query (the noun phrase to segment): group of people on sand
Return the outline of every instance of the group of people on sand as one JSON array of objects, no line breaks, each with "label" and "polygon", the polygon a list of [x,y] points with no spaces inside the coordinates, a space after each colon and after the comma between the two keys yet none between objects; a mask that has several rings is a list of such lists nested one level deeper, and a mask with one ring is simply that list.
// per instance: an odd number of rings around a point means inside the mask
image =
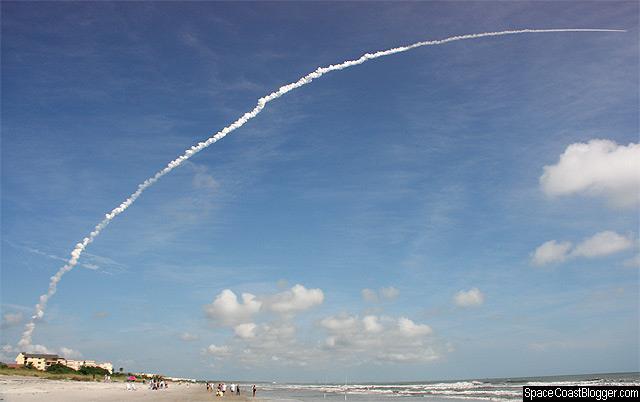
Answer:
[{"label": "group of people on sand", "polygon": [[[226,383],[218,383],[215,389],[216,396],[221,397],[225,396],[228,389],[231,395],[236,394],[238,397],[240,394],[240,384],[231,383],[228,387]],[[206,382],[206,388],[207,392],[214,392],[214,384],[210,383],[211,382]],[[254,384],[252,387],[252,393],[255,398],[256,392],[256,387]]]},{"label": "group of people on sand", "polygon": [[[152,390],[168,389],[168,382],[163,379],[155,379],[155,378],[150,381],[149,382],[149,389]],[[129,391],[136,391],[137,389],[134,380],[127,380],[126,385],[126,390]],[[143,380],[143,384],[147,384],[145,380]]]},{"label": "group of people on sand", "polygon": [[168,389],[168,384],[164,379],[160,380],[156,379],[152,379],[149,383],[149,389],[154,390],[164,389]]}]

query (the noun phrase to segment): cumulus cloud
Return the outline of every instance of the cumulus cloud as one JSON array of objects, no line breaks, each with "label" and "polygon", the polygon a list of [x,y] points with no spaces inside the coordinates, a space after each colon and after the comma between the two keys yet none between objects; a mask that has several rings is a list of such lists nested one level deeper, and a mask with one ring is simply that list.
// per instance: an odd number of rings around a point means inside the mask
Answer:
[{"label": "cumulus cloud", "polygon": [[475,287],[467,291],[462,290],[456,293],[454,297],[454,303],[459,307],[464,307],[462,308],[479,306],[484,303],[485,296],[479,289]]},{"label": "cumulus cloud", "polygon": [[214,344],[211,344],[203,351],[207,354],[212,356],[216,358],[222,358],[227,356],[231,353],[228,346],[218,346]]},{"label": "cumulus cloud", "polygon": [[31,344],[33,345],[28,345],[23,347],[20,351],[31,353],[51,354],[55,354],[55,350],[50,349],[43,345],[39,344]]},{"label": "cumulus cloud", "polygon": [[241,324],[234,327],[234,331],[237,336],[241,338],[246,339],[254,338],[256,335],[256,331],[257,325],[253,323],[243,323],[245,324]]},{"label": "cumulus cloud", "polygon": [[432,335],[433,331],[429,325],[416,323],[405,317],[396,318],[385,316],[368,315],[361,319],[356,316],[343,315],[327,317],[319,323],[328,333],[323,345],[326,351],[333,354],[333,358],[344,360],[364,362],[424,362],[438,359],[446,349],[444,345],[440,345]]},{"label": "cumulus cloud", "polygon": [[612,231],[603,231],[585,239],[574,247],[572,243],[567,241],[559,242],[555,240],[547,241],[536,249],[532,254],[532,264],[539,266],[562,262],[570,258],[594,258],[601,257],[617,253],[628,249],[632,247],[634,243],[631,237],[624,236]]},{"label": "cumulus cloud", "polygon": [[60,350],[60,355],[68,359],[78,359],[82,357],[82,353],[76,350],[69,348],[65,347],[61,347]]},{"label": "cumulus cloud", "polygon": [[61,348],[57,350],[49,348],[44,345],[28,345],[20,348],[19,352],[52,354],[53,355],[57,354],[63,357],[67,357],[72,359],[76,357],[81,357],[83,353],[81,353],[76,350],[65,347],[61,347]]},{"label": "cumulus cloud", "polygon": [[318,324],[325,333],[322,343],[311,339],[302,342],[296,337],[297,329],[294,323],[281,317],[275,322],[260,324],[246,323],[234,328],[236,334],[225,346],[213,345],[206,349],[205,353],[217,359],[233,356],[234,360],[249,366],[273,366],[273,364],[292,366],[319,365],[325,364],[332,365],[337,361],[346,362],[350,364],[363,364],[387,362],[426,362],[436,360],[453,349],[451,345],[438,339],[428,325],[415,322],[405,317],[395,318],[387,316],[368,315],[361,318],[355,315],[343,314],[322,318]]},{"label": "cumulus cloud", "polygon": [[235,328],[241,324],[247,324],[253,322],[253,317],[262,312],[272,312],[284,315],[291,315],[304,311],[322,304],[324,300],[324,292],[320,289],[308,289],[302,285],[298,284],[289,289],[275,294],[258,297],[249,293],[242,293],[242,303],[233,291],[226,289],[216,296],[215,300],[210,304],[204,306],[205,313],[210,318],[217,321],[221,325]]},{"label": "cumulus cloud", "polygon": [[373,315],[367,315],[369,316],[365,316],[362,320],[364,328],[365,331],[371,333],[377,333],[382,331],[383,327],[381,323],[379,322],[379,318]]},{"label": "cumulus cloud", "polygon": [[577,194],[602,197],[606,199],[610,205],[623,208],[638,205],[640,198],[640,144],[619,145],[613,141],[601,139],[597,139],[584,143],[575,143],[568,146],[555,165],[545,166],[540,181],[541,188],[548,196],[563,196]]},{"label": "cumulus cloud", "polygon": [[[321,339],[307,336],[298,339],[295,313],[317,306],[324,301],[324,295],[320,289],[308,289],[300,284],[275,294],[249,298],[248,301],[261,303],[260,308],[252,310],[253,320],[235,321],[226,319],[226,312],[235,310],[241,303],[227,291],[221,292],[211,305],[205,306],[208,315],[219,319],[232,329],[234,334],[225,344],[211,345],[202,352],[218,360],[232,356],[234,360],[247,366],[259,366],[270,367],[274,365],[300,367],[310,364],[319,365],[325,364],[332,365],[338,360],[356,364],[391,362],[426,362],[438,359],[452,349],[450,345],[434,336],[431,327],[423,323],[417,323],[406,317],[398,318],[368,314],[363,317],[346,313],[322,318],[316,323],[324,333]],[[380,298],[394,298],[399,293],[393,288],[384,288],[375,294]],[[258,315],[263,313],[275,313],[264,316]],[[268,322],[261,322],[266,318],[273,320]],[[221,305],[232,307],[222,309]]]},{"label": "cumulus cloud", "polygon": [[261,310],[262,302],[258,301],[253,294],[247,293],[242,293],[242,302],[239,302],[235,293],[229,289],[225,289],[218,295],[212,303],[204,306],[205,311],[208,317],[218,321],[223,325],[230,325],[232,326],[251,321],[252,317]]},{"label": "cumulus cloud", "polygon": [[279,293],[269,298],[266,303],[266,308],[274,312],[286,314],[303,311],[322,304],[324,300],[324,295],[321,289],[308,289],[298,283],[290,289]]},{"label": "cumulus cloud", "polygon": [[320,324],[325,328],[331,331],[335,331],[344,332],[349,331],[356,328],[357,322],[357,318],[350,316],[341,316],[335,317],[327,317],[321,320]]},{"label": "cumulus cloud", "polygon": [[186,342],[194,341],[198,339],[199,339],[198,335],[192,334],[188,332],[184,332],[180,334],[180,339]]},{"label": "cumulus cloud", "polygon": [[532,263],[535,265],[540,266],[552,263],[563,262],[568,256],[573,243],[569,242],[559,242],[552,240],[544,243],[533,252],[532,259]]},{"label": "cumulus cloud", "polygon": [[272,366],[276,361],[278,365],[295,366],[305,366],[311,361],[317,361],[318,357],[313,344],[305,344],[298,342],[296,335],[297,331],[296,326],[291,322],[284,319],[269,323],[249,325],[239,328],[237,332],[247,331],[244,333],[236,333],[237,336],[230,340],[229,344],[233,351],[233,359],[249,366]]},{"label": "cumulus cloud", "polygon": [[383,287],[378,291],[367,288],[361,290],[361,295],[364,301],[372,303],[375,303],[381,300],[392,300],[398,297],[399,293],[400,293],[398,289],[392,286],[387,287]]},{"label": "cumulus cloud", "polygon": [[401,333],[406,336],[411,337],[417,337],[431,334],[432,332],[431,327],[425,324],[417,324],[407,318],[403,317],[398,320],[398,327]]},{"label": "cumulus cloud", "polygon": [[69,359],[78,359],[83,357],[82,353],[74,349],[66,347],[61,347],[57,349],[52,349],[40,344],[33,345],[29,345],[25,347],[15,347],[9,344],[4,344],[0,349],[0,361],[13,361],[19,352],[51,354],[56,354],[59,356]]},{"label": "cumulus cloud", "polygon": [[612,231],[604,231],[596,234],[591,237],[586,239],[575,247],[572,253],[573,256],[580,257],[590,258],[610,255],[627,249],[633,245],[633,241],[631,239]]}]

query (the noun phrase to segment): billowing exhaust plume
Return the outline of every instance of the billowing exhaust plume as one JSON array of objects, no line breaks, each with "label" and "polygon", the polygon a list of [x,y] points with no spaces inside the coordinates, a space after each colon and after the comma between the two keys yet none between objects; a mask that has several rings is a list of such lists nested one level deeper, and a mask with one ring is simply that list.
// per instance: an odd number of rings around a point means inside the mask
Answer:
[{"label": "billowing exhaust plume", "polygon": [[238,119],[209,138],[189,148],[180,156],[170,162],[161,170],[140,184],[135,192],[110,212],[106,214],[104,219],[96,225],[91,233],[75,246],[67,263],[51,278],[47,292],[40,297],[31,320],[26,326],[18,345],[24,348],[31,347],[32,336],[38,320],[43,318],[48,300],[56,293],[58,284],[63,276],[77,265],[79,258],[86,248],[115,217],[122,213],[137,200],[143,192],[165,175],[182,164],[193,156],[242,126],[261,112],[268,102],[272,101],[293,90],[308,84],[327,73],[358,65],[370,60],[394,54],[408,51],[419,47],[445,44],[451,42],[470,39],[518,34],[535,33],[584,32],[625,32],[624,30],[604,29],[522,29],[455,36],[439,40],[425,41],[415,43],[407,46],[399,47],[373,53],[367,53],[356,59],[319,68],[296,81],[281,87],[276,91],[259,99],[256,105],[252,110],[247,112]]}]

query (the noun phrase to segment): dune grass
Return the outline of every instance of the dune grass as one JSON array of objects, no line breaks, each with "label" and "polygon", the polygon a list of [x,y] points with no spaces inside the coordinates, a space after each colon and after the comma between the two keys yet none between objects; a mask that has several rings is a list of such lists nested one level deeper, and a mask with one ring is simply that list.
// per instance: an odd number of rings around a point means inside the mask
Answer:
[{"label": "dune grass", "polygon": [[[19,376],[35,377],[47,379],[58,380],[87,381],[95,381],[99,382],[103,380],[102,376],[86,375],[78,373],[51,373],[35,369],[21,368],[16,368],[0,367],[0,375]],[[112,381],[124,381],[126,377],[118,375],[112,375]]]}]

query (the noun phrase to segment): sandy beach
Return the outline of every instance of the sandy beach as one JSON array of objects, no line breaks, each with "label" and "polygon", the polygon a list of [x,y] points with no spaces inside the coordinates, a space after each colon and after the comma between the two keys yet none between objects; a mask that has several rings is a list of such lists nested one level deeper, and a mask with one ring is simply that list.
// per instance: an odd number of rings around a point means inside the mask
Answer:
[{"label": "sandy beach", "polygon": [[170,383],[169,389],[153,391],[143,384],[136,384],[137,391],[127,391],[124,383],[105,383],[49,380],[30,377],[8,376],[0,376],[0,400],[11,402],[42,401],[57,402],[102,401],[189,401],[189,402],[218,400],[243,401],[259,401],[259,398],[253,398],[246,395],[236,396],[229,393],[224,397],[215,397],[213,393],[207,393],[204,384],[178,384]]}]

